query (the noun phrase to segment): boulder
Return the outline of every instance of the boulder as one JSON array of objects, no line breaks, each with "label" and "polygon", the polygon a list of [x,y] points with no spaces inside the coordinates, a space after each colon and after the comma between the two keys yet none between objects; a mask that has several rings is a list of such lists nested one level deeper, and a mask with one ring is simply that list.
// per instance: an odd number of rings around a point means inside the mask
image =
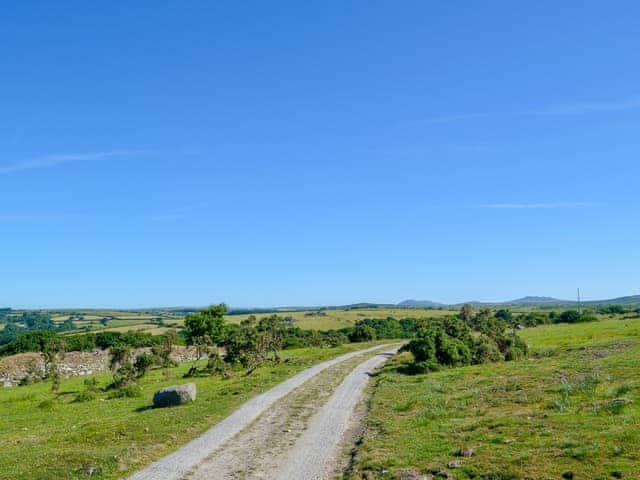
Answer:
[{"label": "boulder", "polygon": [[163,388],[154,393],[153,402],[154,407],[164,407],[181,405],[190,402],[195,401],[196,397],[196,385],[193,383],[184,384]]}]

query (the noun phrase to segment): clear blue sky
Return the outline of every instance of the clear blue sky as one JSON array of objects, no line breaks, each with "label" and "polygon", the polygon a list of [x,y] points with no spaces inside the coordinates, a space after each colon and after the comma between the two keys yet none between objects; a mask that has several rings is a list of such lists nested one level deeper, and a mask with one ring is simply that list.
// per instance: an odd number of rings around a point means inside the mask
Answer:
[{"label": "clear blue sky", "polygon": [[640,188],[640,34],[640,2],[550,1],[526,2],[500,1],[206,2],[21,2],[6,6],[0,20],[0,306],[141,306],[200,305],[223,300],[235,306],[347,303],[361,301],[396,302],[410,297],[448,302],[507,299],[529,294],[574,298],[578,286],[588,299],[630,294],[640,291]]}]

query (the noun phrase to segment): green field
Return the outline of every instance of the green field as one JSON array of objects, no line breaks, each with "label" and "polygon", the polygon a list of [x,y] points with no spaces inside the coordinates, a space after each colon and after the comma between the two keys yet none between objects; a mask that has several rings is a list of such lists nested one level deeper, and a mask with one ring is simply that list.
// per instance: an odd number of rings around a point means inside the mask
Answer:
[{"label": "green field", "polygon": [[[73,401],[79,393],[85,389],[83,377],[64,380],[59,395],[50,393],[51,385],[47,383],[0,389],[0,478],[19,480],[86,478],[90,468],[100,468],[100,478],[118,478],[172,451],[222,419],[243,402],[313,364],[349,351],[365,348],[373,344],[359,343],[324,349],[314,348],[283,351],[285,361],[279,364],[267,364],[246,377],[241,371],[228,380],[217,377],[205,377],[186,380],[182,378],[191,363],[186,363],[171,369],[169,379],[163,378],[159,370],[153,370],[140,381],[143,392],[142,397],[110,399],[107,392],[99,392],[96,399],[84,402]],[[152,393],[161,387],[194,380],[198,388],[198,401],[173,409],[149,409]],[[110,374],[96,377],[104,388],[110,381]]]},{"label": "green field", "polygon": [[[569,478],[584,479],[637,478],[640,459],[640,319],[626,320],[616,319],[585,324],[553,325],[524,330],[521,334],[534,350],[531,358],[516,362],[506,362],[450,369],[430,374],[410,376],[402,373],[397,369],[410,360],[410,353],[399,356],[376,377],[368,422],[369,429],[359,450],[351,478],[405,478],[411,473],[429,473],[443,467],[458,479],[554,479]],[[475,453],[468,459],[456,455],[463,448],[472,448]],[[449,463],[458,460],[463,464],[458,468],[448,468]]]},{"label": "green field", "polygon": [[[163,333],[172,328],[181,329],[184,323],[184,315],[171,310],[130,311],[124,310],[83,310],[57,311],[48,311],[55,323],[61,323],[69,319],[73,320],[78,329],[66,334],[74,334],[86,331],[96,332],[103,331],[143,331],[154,334]],[[391,316],[396,318],[411,317],[419,318],[426,317],[437,317],[454,314],[456,310],[413,308],[361,308],[356,309],[336,309],[296,311],[277,311],[254,314],[259,318],[275,313],[281,316],[293,318],[295,326],[305,329],[320,330],[340,329],[351,326],[358,320],[366,318],[385,318]],[[232,314],[224,316],[228,323],[239,323],[251,314]],[[158,318],[162,320],[162,326],[157,325]],[[107,319],[106,325],[100,322],[103,318]],[[15,311],[12,315],[18,315],[21,311]]]},{"label": "green field", "polygon": [[[369,318],[382,318],[393,317],[397,319],[408,317],[420,318],[427,317],[440,317],[457,313],[457,311],[451,310],[412,308],[368,308],[364,309],[331,309],[314,311],[314,310],[287,312],[274,312],[281,316],[294,318],[294,325],[303,329],[323,330],[340,329],[354,325],[358,320]],[[238,323],[249,316],[249,314],[241,315],[228,315],[224,318],[230,323]],[[267,313],[255,314],[259,318],[270,314]]]}]

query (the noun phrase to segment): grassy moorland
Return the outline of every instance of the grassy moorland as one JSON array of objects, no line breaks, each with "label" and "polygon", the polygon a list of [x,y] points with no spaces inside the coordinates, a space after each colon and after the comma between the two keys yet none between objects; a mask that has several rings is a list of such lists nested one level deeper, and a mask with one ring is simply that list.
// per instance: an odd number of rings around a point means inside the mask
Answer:
[{"label": "grassy moorland", "polygon": [[[579,479],[638,478],[640,459],[640,319],[616,319],[583,324],[543,326],[522,331],[521,335],[530,345],[533,354],[525,360],[447,369],[434,373],[412,376],[401,373],[398,368],[410,361],[410,353],[400,355],[376,376],[367,431],[349,478],[410,478],[417,473],[428,474],[442,468],[460,479]],[[468,458],[458,456],[460,449],[471,448],[475,452]],[[461,461],[456,468],[448,468],[450,462]]]},{"label": "grassy moorland", "polygon": [[[285,361],[279,364],[266,364],[247,376],[240,372],[226,380],[219,377],[203,377],[186,380],[181,377],[191,365],[187,363],[170,369],[170,378],[164,378],[159,370],[153,370],[139,381],[143,393],[141,397],[127,398],[109,398],[109,392],[99,390],[93,399],[77,401],[86,390],[83,378],[72,378],[64,381],[58,394],[52,394],[50,382],[18,387],[0,389],[0,478],[18,480],[87,478],[92,469],[97,469],[93,476],[99,478],[118,478],[168,453],[222,419],[243,402],[313,364],[347,352],[368,347],[371,343],[359,343],[333,348],[309,348],[283,351],[282,355]],[[156,409],[149,408],[153,392],[161,387],[194,380],[198,388],[198,398],[196,402],[176,408]],[[99,386],[104,387],[111,381],[110,375],[95,376]]]}]

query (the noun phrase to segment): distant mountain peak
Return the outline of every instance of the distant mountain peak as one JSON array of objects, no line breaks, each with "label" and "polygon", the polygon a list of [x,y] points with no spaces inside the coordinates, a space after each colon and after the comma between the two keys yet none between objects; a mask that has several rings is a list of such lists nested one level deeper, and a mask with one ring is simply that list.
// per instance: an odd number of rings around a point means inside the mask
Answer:
[{"label": "distant mountain peak", "polygon": [[557,304],[570,303],[569,301],[555,298],[554,297],[538,296],[527,296],[504,303],[513,304]]},{"label": "distant mountain peak", "polygon": [[407,307],[439,307],[444,305],[441,303],[435,302],[428,300],[420,300],[408,299],[403,301],[402,301],[397,304],[398,306]]}]

